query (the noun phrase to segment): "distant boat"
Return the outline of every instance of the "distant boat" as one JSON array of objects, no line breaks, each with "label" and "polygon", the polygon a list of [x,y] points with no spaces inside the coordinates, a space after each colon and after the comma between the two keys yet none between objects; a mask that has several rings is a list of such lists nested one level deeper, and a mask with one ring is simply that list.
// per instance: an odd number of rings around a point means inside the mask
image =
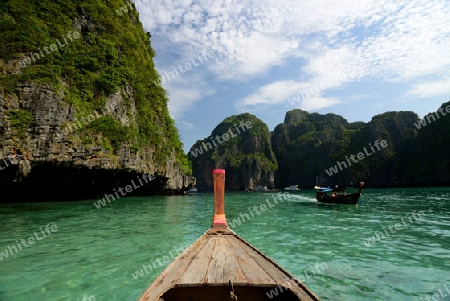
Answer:
[{"label": "distant boat", "polygon": [[334,188],[315,186],[316,192],[316,198],[318,202],[327,203],[350,204],[356,204],[360,201],[361,197],[361,192],[363,185],[364,187],[364,182],[360,182],[359,189],[357,193],[346,194],[345,188],[336,187]]},{"label": "distant boat", "polygon": [[193,193],[198,192],[197,188],[193,187],[188,190],[189,193]]},{"label": "distant boat", "polygon": [[194,187],[192,187],[188,190],[184,192],[187,194],[190,193],[195,193],[199,191]]},{"label": "distant boat", "polygon": [[292,191],[297,191],[302,190],[298,188],[298,185],[292,185],[288,187],[283,188],[285,189],[283,190]]},{"label": "distant boat", "polygon": [[258,186],[256,187],[251,191],[256,192],[266,192],[271,191],[266,187],[268,186]]},{"label": "distant boat", "polygon": [[229,229],[225,216],[224,205],[225,170],[213,170],[215,212],[211,228],[175,259],[167,267],[153,282],[138,300],[141,301],[188,301],[192,300],[201,301],[241,301],[245,300],[258,301],[269,300],[274,296],[275,300],[304,301],[321,300],[301,282],[269,258]]}]

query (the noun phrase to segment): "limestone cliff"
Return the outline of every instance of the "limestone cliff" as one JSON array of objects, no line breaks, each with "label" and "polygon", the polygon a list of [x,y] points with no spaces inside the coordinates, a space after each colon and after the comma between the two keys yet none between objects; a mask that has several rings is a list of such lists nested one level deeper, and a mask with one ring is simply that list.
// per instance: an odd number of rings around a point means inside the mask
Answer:
[{"label": "limestone cliff", "polygon": [[144,173],[155,174],[156,178],[148,184],[132,191],[128,195],[139,194],[174,193],[181,192],[192,183],[190,168],[176,129],[167,109],[167,100],[164,89],[156,84],[159,80],[152,58],[155,54],[150,45],[150,35],[145,33],[135,10],[121,16],[115,11],[124,5],[124,1],[110,1],[103,3],[95,1],[84,1],[77,4],[40,1],[31,6],[19,6],[13,1],[6,1],[1,8],[2,31],[0,38],[3,42],[0,57],[0,183],[2,189],[2,199],[35,199],[92,197],[111,191],[115,187],[128,185],[131,179]]},{"label": "limestone cliff", "polygon": [[293,185],[299,185],[303,187],[314,187],[317,178],[321,184],[326,182],[326,175],[324,170],[332,164],[334,165],[333,155],[341,153],[349,142],[349,128],[357,129],[362,125],[358,123],[350,124],[343,117],[333,114],[322,115],[315,113],[311,114],[302,110],[296,109],[286,113],[285,122],[275,127],[272,136],[272,143],[279,165],[279,171],[277,175],[277,187],[283,187]]},{"label": "limestone cliff", "polygon": [[[280,188],[292,185],[299,185],[305,188],[311,188],[315,185],[357,185],[361,180],[366,182],[367,186],[378,187],[401,186],[450,185],[450,159],[447,154],[450,147],[449,133],[450,129],[450,102],[446,102],[435,111],[420,119],[415,113],[406,111],[396,112],[388,112],[374,116],[369,122],[349,122],[339,115],[311,113],[297,109],[287,112],[283,123],[277,125],[269,137],[267,126],[254,116],[247,113],[227,118],[215,128],[209,137],[194,144],[191,148],[189,156],[193,163],[193,173],[198,179],[198,187],[205,189],[212,189],[211,170],[218,167],[227,169],[227,188],[243,190],[261,186]],[[229,141],[216,142],[215,137],[221,137],[225,133],[245,121],[251,121],[255,126],[251,131],[245,132]]]},{"label": "limestone cliff", "polygon": [[274,188],[275,175],[277,163],[276,159],[271,147],[270,134],[267,125],[253,115],[246,113],[229,117],[224,120],[214,129],[209,137],[198,141],[192,146],[188,155],[192,162],[193,174],[197,181],[197,186],[203,190],[213,188],[212,178],[211,173],[213,168],[225,168],[227,173],[226,182],[226,188],[232,190],[238,190],[253,189],[258,186],[266,186],[269,188]]},{"label": "limestone cliff", "polygon": [[284,122],[276,127],[272,136],[272,145],[278,161],[277,186],[280,187],[295,184],[305,187],[312,187],[317,184],[324,185],[355,185],[362,180],[369,186],[395,186],[444,185],[450,183],[449,164],[446,154],[449,140],[444,138],[450,130],[448,118],[438,118],[420,129],[415,126],[419,121],[419,117],[414,112],[388,112],[375,116],[367,123],[360,122],[350,123],[340,116],[332,114],[322,115],[315,113],[311,114],[300,110],[294,110],[287,113]]},{"label": "limestone cliff", "polygon": [[408,177],[409,183],[419,183],[422,185],[450,185],[450,156],[448,155],[450,148],[450,100],[440,106],[437,110],[423,117],[422,120],[415,123],[415,128],[417,131],[417,138],[412,141],[408,147],[409,157],[414,156],[414,161],[411,161],[406,170]]}]

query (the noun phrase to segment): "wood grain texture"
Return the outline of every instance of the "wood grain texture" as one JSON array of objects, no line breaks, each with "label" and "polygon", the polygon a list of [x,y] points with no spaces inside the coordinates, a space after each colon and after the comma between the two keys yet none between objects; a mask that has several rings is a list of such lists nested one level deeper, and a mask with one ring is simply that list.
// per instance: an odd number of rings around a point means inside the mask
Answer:
[{"label": "wood grain texture", "polygon": [[[301,283],[276,263],[231,231],[222,232],[208,231],[171,263],[157,278],[139,300],[144,301],[158,301],[164,294],[165,298],[179,298],[188,291],[194,295],[203,290],[207,294],[220,291],[220,287],[226,291],[230,280],[237,291],[251,294],[253,288],[261,288],[255,291],[261,296],[265,296],[264,292],[279,287],[289,288],[290,292],[282,295],[282,300],[320,300]],[[204,295],[202,300],[208,300]],[[258,298],[254,301],[265,299]],[[210,299],[220,301],[219,296],[218,299]],[[186,291],[183,294],[183,287]]]}]

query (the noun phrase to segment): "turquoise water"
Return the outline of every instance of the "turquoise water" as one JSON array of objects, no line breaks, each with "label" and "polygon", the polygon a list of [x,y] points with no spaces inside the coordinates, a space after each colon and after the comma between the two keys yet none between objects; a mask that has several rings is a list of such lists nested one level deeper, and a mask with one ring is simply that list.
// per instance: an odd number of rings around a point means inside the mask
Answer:
[{"label": "turquoise water", "polygon": [[[299,278],[323,300],[425,300],[440,291],[445,295],[446,287],[450,288],[450,188],[419,188],[413,189],[394,189],[364,190],[364,202],[358,206],[319,204],[313,200],[313,190],[292,194],[289,198],[275,205],[272,193],[231,193],[226,195],[226,215],[234,231]],[[180,249],[192,243],[208,229],[212,221],[213,205],[212,193],[182,196],[121,198],[101,209],[96,209],[91,201],[52,203],[0,204],[0,253],[14,251],[0,261],[0,301],[42,300],[136,300]],[[19,250],[19,240],[37,236],[41,239]],[[57,231],[43,237],[41,230],[48,224],[57,226]],[[142,270],[141,275],[133,274],[145,265],[152,265],[153,269]],[[267,211],[248,209],[266,203]],[[233,221],[241,215],[246,219],[239,225]],[[375,244],[367,246],[367,239],[372,236]],[[441,298],[437,300],[450,300],[450,296]],[[396,230],[395,224],[404,225]],[[313,269],[317,265],[327,268]],[[266,198],[273,207],[269,208]],[[378,240],[374,235],[378,230]],[[416,212],[417,219],[411,215]]]}]

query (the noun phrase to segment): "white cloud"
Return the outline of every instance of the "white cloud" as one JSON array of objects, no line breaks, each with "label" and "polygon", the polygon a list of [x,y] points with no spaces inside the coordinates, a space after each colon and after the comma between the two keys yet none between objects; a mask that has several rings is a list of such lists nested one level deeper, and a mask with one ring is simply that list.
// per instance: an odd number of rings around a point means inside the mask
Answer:
[{"label": "white cloud", "polygon": [[[368,14],[362,10],[342,8],[332,12],[325,9],[327,23],[323,24],[313,17],[304,21],[316,25],[317,37],[312,44],[302,45],[304,49],[309,49],[308,55],[302,54],[308,61],[302,72],[312,77],[308,82],[300,81],[291,84],[296,87],[304,85],[315,87],[319,90],[319,95],[329,89],[342,87],[349,83],[367,80],[379,79],[390,82],[406,82],[430,75],[443,75],[450,65],[450,57],[445,49],[450,49],[450,23],[448,17],[449,7],[442,2],[421,3],[417,1],[413,3],[403,4],[397,3],[371,6],[375,10]],[[269,102],[260,91],[266,91],[264,87],[258,91],[242,100],[239,105],[279,103],[276,98]],[[320,36],[320,30],[324,31],[327,37],[326,42],[322,42]],[[369,27],[377,23],[381,22],[370,31]],[[355,13],[354,17],[349,16],[350,11]],[[326,24],[334,24],[333,29]],[[332,105],[332,103],[324,103],[324,106]],[[266,86],[271,88],[273,83]],[[286,96],[281,94],[281,99]],[[365,31],[364,35],[359,32]]]},{"label": "white cloud", "polygon": [[[314,66],[315,60],[346,47],[356,52],[358,60],[354,67],[378,67],[378,72],[406,78],[442,69],[450,63],[450,58],[444,50],[449,46],[449,5],[444,1],[393,1],[388,0],[344,1],[307,1],[302,3],[286,0],[282,2],[272,0],[263,2],[230,0],[226,1],[174,1],[168,0],[161,3],[152,1],[138,6],[144,25],[156,35],[165,36],[168,42],[185,52],[197,53],[207,49],[212,49],[220,55],[238,64],[237,74],[252,75],[266,71],[272,66],[280,65],[287,57],[306,56],[305,51],[311,50],[308,45],[316,45],[325,51],[308,54],[308,58]],[[336,57],[335,65],[340,65],[343,57]],[[357,28],[359,33],[351,32]]]},{"label": "white cloud", "polygon": [[193,89],[187,89],[175,87],[171,87],[169,95],[170,100],[168,103],[168,107],[170,114],[173,119],[178,119],[186,111],[192,108],[193,104],[201,99],[202,95],[200,91]]},{"label": "white cloud", "polygon": [[[430,83],[419,85],[407,94],[420,97],[431,94],[430,90],[448,92],[440,83],[446,75],[450,66],[450,17],[450,4],[444,0],[345,0],[337,2],[330,0],[303,1],[291,0],[269,0],[265,1],[247,0],[165,0],[161,2],[147,1],[137,4],[144,27],[161,41],[160,47],[166,52],[174,55],[176,61],[184,62],[204,51],[214,50],[221,63],[205,64],[191,73],[201,74],[198,80],[204,85],[213,75],[216,80],[227,81],[247,81],[262,76],[277,67],[284,67],[293,59],[305,62],[297,77],[281,81],[277,79],[272,83],[259,88],[239,102],[239,107],[281,104],[297,94],[314,87],[317,94],[309,98],[316,98],[318,105],[314,106],[305,100],[301,104],[307,107],[327,107],[335,104],[339,100],[323,97],[323,92],[365,80],[378,80],[396,83],[415,83],[431,77],[436,79],[435,87]],[[174,116],[179,116],[205,95],[200,90],[183,88],[170,84],[172,104],[168,104]]]},{"label": "white cloud", "polygon": [[225,36],[222,40],[228,40],[228,44],[233,56],[227,58],[233,64],[235,68],[231,70],[232,72],[223,73],[220,66],[214,66],[217,74],[221,75],[225,79],[231,79],[238,80],[252,76],[258,76],[268,71],[272,66],[282,65],[286,57],[286,54],[295,51],[298,46],[298,41],[294,41],[284,40],[280,38],[264,36],[263,34],[255,32],[250,36],[244,39],[239,38],[239,33],[235,32],[233,37],[231,33]]},{"label": "white cloud", "polygon": [[199,130],[199,128],[197,127],[192,123],[184,121],[178,121],[179,125],[180,123],[182,127],[184,130],[192,131],[195,130]]},{"label": "white cloud", "polygon": [[422,98],[428,98],[438,96],[445,96],[449,97],[450,93],[450,79],[449,79],[441,81],[421,83],[417,85],[412,89],[408,91],[407,96],[417,97]]},{"label": "white cloud", "polygon": [[255,93],[241,100],[238,105],[243,107],[250,106],[265,104],[277,104],[282,103],[287,101],[287,99],[293,95],[298,94],[301,89],[301,84],[294,81],[279,81],[262,87]]},{"label": "white cloud", "polygon": [[306,98],[302,103],[299,108],[306,111],[315,111],[333,106],[339,103],[340,101],[336,98],[327,98],[317,97],[314,97],[310,98]]},{"label": "white cloud", "polygon": [[298,108],[306,110],[313,110],[313,111],[336,105],[340,101],[336,98],[329,98],[319,97],[324,88],[332,86],[332,82],[303,83],[294,81],[278,81],[262,87],[255,93],[243,99],[236,104],[236,109],[240,111],[245,111],[245,109],[261,109],[261,106],[266,106],[287,103]]},{"label": "white cloud", "polygon": [[215,90],[209,87],[199,80],[198,74],[192,73],[187,73],[180,77],[170,80],[163,86],[167,89],[169,98],[168,107],[171,117],[176,120],[180,118],[185,112],[187,112],[193,108],[194,104],[202,99],[202,97],[215,94]]}]

